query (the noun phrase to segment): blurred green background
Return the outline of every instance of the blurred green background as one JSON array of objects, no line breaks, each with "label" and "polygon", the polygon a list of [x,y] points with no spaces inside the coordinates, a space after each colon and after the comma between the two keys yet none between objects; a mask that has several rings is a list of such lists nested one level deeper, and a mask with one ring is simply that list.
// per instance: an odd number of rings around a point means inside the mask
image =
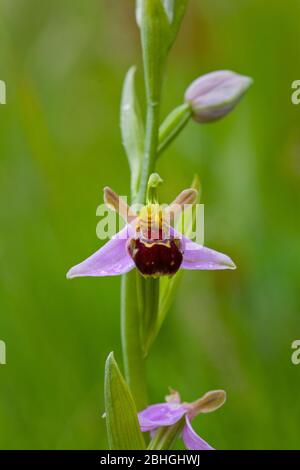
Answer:
[{"label": "blurred green background", "polygon": [[[0,0],[0,78],[7,82],[7,106],[0,106],[0,289],[0,338],[7,344],[7,365],[0,366],[0,448],[5,449],[76,449],[107,448],[103,418],[103,374],[105,358],[112,349],[121,365],[119,325],[119,278],[65,280],[66,270],[97,249],[100,243],[96,236],[96,207],[101,201],[103,185],[109,185],[122,195],[129,191],[129,174],[119,132],[119,104],[123,78],[130,65],[137,63],[141,72],[139,36],[134,17],[134,0]],[[154,347],[148,365],[150,402],[161,401],[169,385],[181,391],[184,400],[194,400],[209,389],[224,388],[228,394],[227,404],[216,413],[196,418],[194,428],[218,449],[300,448],[299,432],[300,408],[299,400],[300,368],[291,363],[291,342],[300,338],[300,246],[299,242],[300,108],[291,104],[291,82],[300,78],[300,4],[298,0],[190,0],[188,11],[169,61],[165,78],[162,116],[181,103],[184,91],[191,80],[208,71],[224,68],[252,76],[256,82],[233,114],[213,125],[201,126],[192,123],[159,161],[158,169],[165,182],[161,199],[168,201],[189,184],[195,172],[201,176],[206,214],[206,245],[231,255],[239,268],[234,272],[189,272],[185,274],[179,293]],[[142,74],[138,82],[142,91]]]}]

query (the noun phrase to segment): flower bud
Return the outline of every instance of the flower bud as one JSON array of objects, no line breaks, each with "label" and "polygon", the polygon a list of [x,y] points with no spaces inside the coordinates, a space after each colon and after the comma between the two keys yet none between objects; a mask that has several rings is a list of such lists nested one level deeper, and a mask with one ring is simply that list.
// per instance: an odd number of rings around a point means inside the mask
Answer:
[{"label": "flower bud", "polygon": [[186,91],[185,96],[185,100],[191,107],[194,119],[198,122],[202,123],[211,122],[221,118],[230,112],[238,102],[252,83],[252,78],[243,76],[230,71],[218,71],[206,74],[193,81]]}]

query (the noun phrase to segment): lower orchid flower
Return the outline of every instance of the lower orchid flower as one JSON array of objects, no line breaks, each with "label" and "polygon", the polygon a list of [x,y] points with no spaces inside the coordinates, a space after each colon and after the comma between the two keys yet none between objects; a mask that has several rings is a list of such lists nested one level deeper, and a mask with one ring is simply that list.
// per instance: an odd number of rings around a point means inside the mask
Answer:
[{"label": "lower orchid flower", "polygon": [[177,429],[176,436],[178,432],[178,423],[179,425],[179,431],[186,448],[190,450],[215,450],[211,446],[194,431],[191,424],[191,420],[201,413],[208,413],[214,411],[223,405],[226,399],[226,393],[221,389],[216,391],[211,391],[207,393],[199,399],[194,402],[190,403],[181,402],[180,396],[177,391],[172,391],[170,395],[166,397],[166,403],[162,403],[149,406],[138,414],[139,423],[142,432],[150,432],[154,441],[156,432],[160,429],[170,429],[172,426]]},{"label": "lower orchid flower", "polygon": [[174,229],[171,224],[172,216],[176,215],[188,204],[193,204],[197,197],[197,191],[193,189],[186,189],[176,198],[170,206],[164,207],[155,202],[143,206],[137,214],[115,193],[109,188],[104,188],[104,199],[107,205],[114,208],[127,222],[126,226],[101,248],[87,259],[70,269],[67,274],[68,278],[84,276],[112,276],[127,273],[136,267],[143,276],[157,277],[165,275],[174,275],[179,269],[196,270],[212,270],[235,269],[235,263],[226,255],[195,243]]}]

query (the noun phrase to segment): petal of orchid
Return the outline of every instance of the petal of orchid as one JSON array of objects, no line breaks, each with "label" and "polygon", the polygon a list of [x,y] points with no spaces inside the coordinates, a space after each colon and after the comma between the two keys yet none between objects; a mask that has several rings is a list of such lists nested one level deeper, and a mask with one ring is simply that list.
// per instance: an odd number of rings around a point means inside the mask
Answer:
[{"label": "petal of orchid", "polygon": [[67,274],[67,278],[71,278],[85,276],[112,276],[126,273],[133,269],[135,265],[127,250],[126,246],[129,235],[128,225],[126,226],[101,248],[87,259],[70,269]]},{"label": "petal of orchid", "polygon": [[232,260],[226,255],[193,242],[182,235],[182,239],[184,248],[183,260],[181,265],[181,269],[196,270],[214,270],[231,269],[235,269],[236,267]]},{"label": "petal of orchid", "polygon": [[168,403],[173,403],[180,404],[181,402],[181,398],[179,392],[175,390],[170,388],[169,390],[169,394],[167,396],[166,394],[165,401]]},{"label": "petal of orchid", "polygon": [[186,418],[186,424],[184,427],[182,434],[182,438],[185,445],[187,449],[192,450],[214,450],[210,445],[195,432],[191,425],[191,423],[189,418],[186,414],[185,420]]},{"label": "petal of orchid", "polygon": [[174,424],[180,420],[184,415],[187,411],[187,407],[185,405],[172,403],[163,403],[149,406],[145,410],[141,411],[138,415],[139,422],[142,432],[152,431],[162,426],[169,426]]}]

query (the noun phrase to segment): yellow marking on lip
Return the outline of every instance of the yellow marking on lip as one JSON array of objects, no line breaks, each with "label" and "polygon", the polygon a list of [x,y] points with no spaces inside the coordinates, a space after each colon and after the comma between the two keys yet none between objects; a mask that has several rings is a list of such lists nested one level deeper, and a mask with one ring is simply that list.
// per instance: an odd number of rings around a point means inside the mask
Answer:
[{"label": "yellow marking on lip", "polygon": [[147,241],[141,240],[144,246],[148,248],[150,248],[154,245],[161,245],[166,247],[168,248],[172,247],[170,246],[170,242],[168,239],[167,241],[159,240]]}]

